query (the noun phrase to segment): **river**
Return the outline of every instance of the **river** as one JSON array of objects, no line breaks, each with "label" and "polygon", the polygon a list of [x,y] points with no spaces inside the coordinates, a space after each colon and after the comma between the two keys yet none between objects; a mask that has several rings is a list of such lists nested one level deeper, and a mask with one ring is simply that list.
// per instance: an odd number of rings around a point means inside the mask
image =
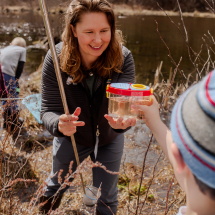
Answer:
[{"label": "river", "polygon": [[[170,49],[173,59],[178,63],[181,56],[183,58],[180,67],[186,75],[194,71],[194,67],[190,61],[188,55],[187,46],[181,34],[166,16],[117,16],[117,28],[122,31],[126,41],[126,45],[131,51],[134,58],[136,70],[136,82],[148,85],[149,83],[153,82],[154,74],[158,64],[163,60],[163,66],[162,71],[164,79],[168,79],[170,67],[176,68],[168,56],[168,51],[156,30],[157,26],[154,20],[158,21],[160,34]],[[27,61],[24,71],[24,75],[34,72],[37,69],[46,53],[44,50],[35,48],[34,43],[39,40],[42,40],[45,36],[45,31],[42,18],[38,13],[28,12],[30,13],[14,14],[0,14],[0,49],[8,45],[12,39],[16,36],[24,37],[27,41]],[[185,17],[184,21],[187,29],[190,45],[195,52],[199,52],[203,43],[203,50],[201,54],[202,59],[207,60],[207,50],[202,38],[209,30],[211,34],[215,36],[214,19],[206,18],[201,18]],[[54,35],[60,36],[63,28],[63,14],[56,15],[50,14],[50,20]],[[184,36],[184,30],[179,17],[171,17],[175,23],[181,30]],[[175,80],[179,81],[180,77],[178,73]],[[208,44],[210,44],[209,38],[207,40]]]}]

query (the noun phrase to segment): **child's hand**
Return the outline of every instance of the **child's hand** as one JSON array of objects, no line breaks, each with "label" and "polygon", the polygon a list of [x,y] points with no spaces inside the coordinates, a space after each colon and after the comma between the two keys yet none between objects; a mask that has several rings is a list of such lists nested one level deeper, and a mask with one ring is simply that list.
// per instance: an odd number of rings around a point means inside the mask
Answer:
[{"label": "child's hand", "polygon": [[132,109],[134,109],[134,111],[139,111],[143,113],[144,115],[145,122],[148,127],[152,130],[160,120],[159,109],[159,105],[155,97],[153,95],[152,98],[152,103],[149,107],[148,105],[144,103],[142,104],[137,103],[133,105],[132,104]]}]

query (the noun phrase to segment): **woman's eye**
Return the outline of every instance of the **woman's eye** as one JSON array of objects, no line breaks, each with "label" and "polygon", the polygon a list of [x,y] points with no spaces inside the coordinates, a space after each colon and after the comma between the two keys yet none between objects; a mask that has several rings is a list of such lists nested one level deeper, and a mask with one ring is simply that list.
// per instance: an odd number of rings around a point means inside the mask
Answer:
[{"label": "woman's eye", "polygon": [[107,32],[107,30],[103,30],[100,32]]},{"label": "woman's eye", "polygon": [[85,32],[88,33],[94,33],[92,32]]}]

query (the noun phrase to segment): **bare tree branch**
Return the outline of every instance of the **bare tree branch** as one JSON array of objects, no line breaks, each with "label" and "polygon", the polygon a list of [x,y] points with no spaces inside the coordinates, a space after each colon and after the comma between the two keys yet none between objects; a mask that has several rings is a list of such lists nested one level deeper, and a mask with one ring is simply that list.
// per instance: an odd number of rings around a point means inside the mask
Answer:
[{"label": "bare tree branch", "polygon": [[[170,20],[173,25],[178,29],[183,38],[186,43],[188,50],[189,57],[191,62],[196,70],[200,78],[200,76],[198,68],[193,61],[191,57],[190,50],[192,50],[189,44],[188,37],[186,36],[188,38],[185,38],[185,37],[181,30],[180,29],[171,18],[163,9],[157,2],[159,8],[163,11]],[[182,12],[181,14],[181,9],[180,9],[180,13],[183,20]],[[182,22],[185,29],[186,29],[185,24],[184,26],[184,22]],[[185,33],[187,32],[186,30]],[[180,4],[179,7],[180,8]]]},{"label": "bare tree branch", "polygon": [[163,153],[162,151],[159,156],[153,169],[153,175],[151,180],[150,181],[149,185],[147,189],[146,194],[144,201],[140,210],[140,215],[141,213],[141,212],[145,203],[146,199],[147,199],[149,190],[153,181],[156,167],[159,161],[161,156]]},{"label": "bare tree branch", "polygon": [[165,215],[168,213],[168,206],[167,208],[168,204],[168,201],[169,193],[171,189],[171,187],[175,177],[175,176],[174,174],[170,184],[169,188],[167,192],[166,202]]},{"label": "bare tree branch", "polygon": [[178,67],[176,63],[172,57],[171,53],[169,48],[161,36],[161,35],[158,28],[158,24],[156,20],[155,21],[157,25],[157,31],[162,41],[168,50],[169,54],[168,56],[170,57],[171,61],[175,66],[179,72],[182,78],[181,80],[183,85],[184,85],[184,86],[186,90],[186,87],[183,80],[183,76],[180,69],[178,69]]},{"label": "bare tree branch", "polygon": [[212,12],[215,13],[214,1],[212,0],[213,6],[213,7],[209,4],[207,0],[204,0],[207,4]]},{"label": "bare tree branch", "polygon": [[139,186],[138,193],[137,206],[135,215],[139,214],[138,213],[139,205],[140,195],[141,185],[142,187],[143,176],[145,168],[145,163],[148,152],[153,138],[153,134],[152,134],[148,145],[147,148],[146,152],[145,153],[143,163],[141,175],[140,185]]}]

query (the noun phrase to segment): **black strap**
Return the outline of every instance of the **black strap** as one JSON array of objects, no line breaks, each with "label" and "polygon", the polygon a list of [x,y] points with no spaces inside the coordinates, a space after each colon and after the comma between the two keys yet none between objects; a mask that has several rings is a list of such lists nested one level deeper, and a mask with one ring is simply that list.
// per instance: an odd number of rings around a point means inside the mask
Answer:
[{"label": "black strap", "polygon": [[19,61],[18,64],[16,72],[15,79],[19,79],[23,71],[24,66],[25,62],[21,61]]}]

